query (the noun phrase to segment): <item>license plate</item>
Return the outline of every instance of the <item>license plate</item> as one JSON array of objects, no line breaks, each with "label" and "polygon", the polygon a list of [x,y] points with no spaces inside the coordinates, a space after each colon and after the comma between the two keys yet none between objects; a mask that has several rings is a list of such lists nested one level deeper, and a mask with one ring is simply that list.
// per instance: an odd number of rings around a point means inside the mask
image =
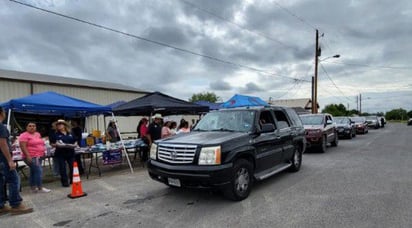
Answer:
[{"label": "license plate", "polygon": [[168,178],[168,184],[172,186],[181,187],[181,184],[179,179],[172,178]]}]

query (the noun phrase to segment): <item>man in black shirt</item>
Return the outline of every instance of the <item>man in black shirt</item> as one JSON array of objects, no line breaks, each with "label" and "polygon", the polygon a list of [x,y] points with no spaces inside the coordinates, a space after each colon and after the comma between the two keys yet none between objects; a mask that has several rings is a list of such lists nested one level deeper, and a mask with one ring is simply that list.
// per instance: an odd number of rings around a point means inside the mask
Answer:
[{"label": "man in black shirt", "polygon": [[162,122],[162,118],[161,114],[156,114],[151,118],[155,120],[150,124],[149,125],[148,130],[148,134],[149,146],[156,140],[160,139],[161,138]]}]

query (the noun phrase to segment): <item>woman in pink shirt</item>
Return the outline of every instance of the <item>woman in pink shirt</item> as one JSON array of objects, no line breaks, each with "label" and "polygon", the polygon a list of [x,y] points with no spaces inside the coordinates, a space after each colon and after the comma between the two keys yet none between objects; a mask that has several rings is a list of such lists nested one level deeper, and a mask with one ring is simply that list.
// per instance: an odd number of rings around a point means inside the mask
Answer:
[{"label": "woman in pink shirt", "polygon": [[26,131],[19,136],[19,141],[21,149],[25,158],[25,161],[30,168],[30,184],[32,191],[36,193],[40,191],[45,193],[50,192],[50,190],[42,186],[42,174],[43,172],[42,161],[45,154],[45,147],[44,142],[40,134],[36,130],[36,124],[32,122],[29,122],[26,127]]},{"label": "woman in pink shirt", "polygon": [[166,138],[171,136],[172,134],[171,130],[170,129],[171,122],[170,121],[166,121],[168,122],[165,122],[162,128],[161,133],[161,138]]}]

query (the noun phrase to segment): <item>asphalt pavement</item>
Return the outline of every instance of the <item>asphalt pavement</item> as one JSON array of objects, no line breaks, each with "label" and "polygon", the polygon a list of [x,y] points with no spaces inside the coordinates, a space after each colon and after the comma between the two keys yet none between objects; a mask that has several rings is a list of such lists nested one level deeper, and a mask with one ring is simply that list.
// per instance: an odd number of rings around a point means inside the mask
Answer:
[{"label": "asphalt pavement", "polygon": [[89,196],[75,199],[68,198],[71,188],[61,188],[58,182],[48,183],[44,186],[52,189],[51,193],[31,193],[27,188],[23,189],[22,195],[27,205],[34,207],[35,211],[30,214],[15,216],[6,215],[0,217],[0,227],[335,227],[412,227],[412,126],[396,123],[390,123],[382,129],[371,130],[365,135],[359,135],[351,140],[340,140],[338,147],[328,147],[327,152],[323,154],[314,152],[304,154],[302,169],[297,173],[281,173],[255,185],[249,198],[239,202],[233,202],[226,199],[220,194],[216,192],[170,188],[150,179],[145,168],[138,167],[132,175],[126,167],[122,168],[107,168],[99,178],[95,173],[88,181],[82,176],[82,188]]}]

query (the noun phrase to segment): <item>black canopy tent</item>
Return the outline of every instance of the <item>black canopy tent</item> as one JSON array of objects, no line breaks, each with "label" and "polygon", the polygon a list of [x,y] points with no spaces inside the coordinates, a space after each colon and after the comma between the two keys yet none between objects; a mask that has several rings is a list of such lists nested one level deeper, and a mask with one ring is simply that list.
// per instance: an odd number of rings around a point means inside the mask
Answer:
[{"label": "black canopy tent", "polygon": [[113,109],[113,111],[116,115],[127,116],[151,115],[155,113],[159,113],[163,115],[188,114],[198,114],[210,111],[209,110],[209,107],[200,105],[172,97],[159,92],[154,92],[146,95],[142,97],[135,99],[124,104],[118,106]]}]

